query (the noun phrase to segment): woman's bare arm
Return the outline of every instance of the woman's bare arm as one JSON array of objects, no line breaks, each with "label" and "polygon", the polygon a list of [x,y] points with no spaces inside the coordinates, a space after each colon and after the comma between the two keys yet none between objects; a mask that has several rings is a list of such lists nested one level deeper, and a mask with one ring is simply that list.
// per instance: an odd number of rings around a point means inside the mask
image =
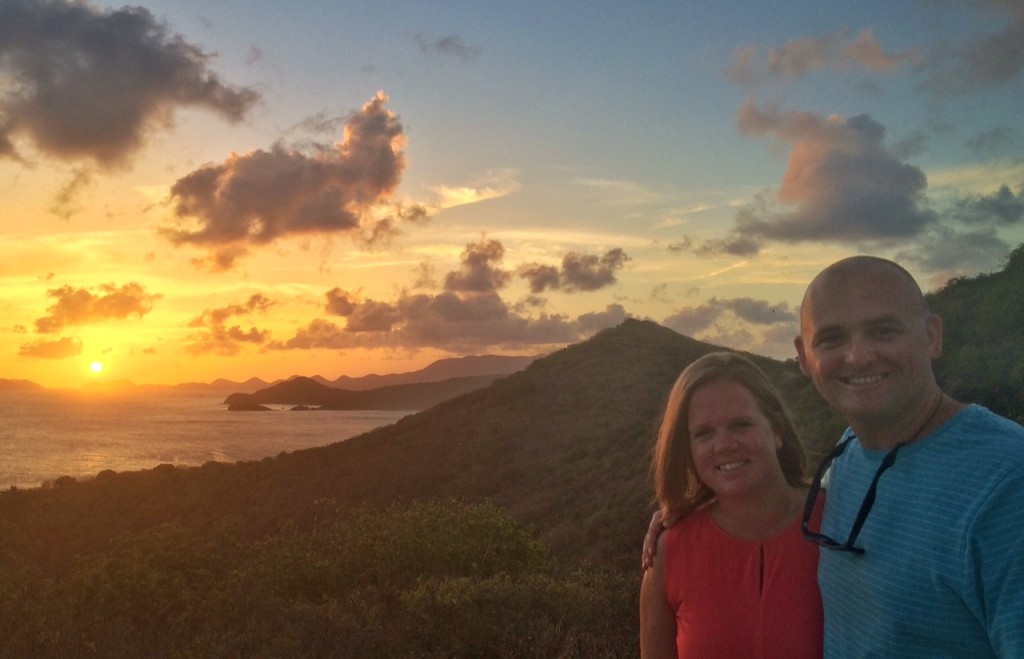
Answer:
[{"label": "woman's bare arm", "polygon": [[676,629],[675,614],[667,597],[664,576],[665,569],[664,550],[665,537],[663,536],[656,541],[658,551],[652,558],[652,565],[644,571],[640,597],[640,639],[641,659],[676,659]]}]

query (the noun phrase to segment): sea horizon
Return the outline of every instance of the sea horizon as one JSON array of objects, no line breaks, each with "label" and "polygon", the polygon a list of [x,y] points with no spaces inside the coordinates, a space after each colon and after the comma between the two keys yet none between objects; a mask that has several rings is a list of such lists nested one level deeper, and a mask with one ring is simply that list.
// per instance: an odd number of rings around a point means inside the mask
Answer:
[{"label": "sea horizon", "polygon": [[415,411],[337,410],[290,411],[290,405],[267,405],[269,412],[228,412],[224,399],[231,391],[207,390],[130,388],[96,395],[89,389],[43,389],[0,391],[0,489],[41,487],[65,476],[86,481],[105,471],[123,472],[151,469],[164,464],[191,467],[213,462],[230,463],[259,460],[288,452],[332,444],[392,423]]}]

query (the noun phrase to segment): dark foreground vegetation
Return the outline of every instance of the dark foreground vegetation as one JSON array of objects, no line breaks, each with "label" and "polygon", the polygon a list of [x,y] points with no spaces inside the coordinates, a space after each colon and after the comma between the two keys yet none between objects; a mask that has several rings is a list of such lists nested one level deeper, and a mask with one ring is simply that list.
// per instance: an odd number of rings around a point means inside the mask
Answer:
[{"label": "dark foreground vegetation", "polygon": [[[633,320],[547,357],[491,385],[346,442],[235,465],[212,463],[191,470],[165,465],[145,472],[103,473],[85,482],[63,477],[45,488],[0,492],[0,657],[628,657],[637,655],[638,548],[650,511],[649,459],[658,418],[668,390],[680,370],[698,356],[718,348],[679,335],[653,323]],[[1020,338],[1024,317],[1024,250],[1017,248],[1002,272],[955,281],[929,299],[946,318],[947,351],[938,369],[946,387],[955,395],[1021,420],[1024,372]],[[814,462],[843,428],[793,362],[754,357],[793,406]]]},{"label": "dark foreground vegetation", "polygon": [[304,530],[289,526],[257,542],[244,541],[230,517],[201,536],[174,522],[113,540],[102,553],[83,556],[58,574],[26,569],[4,572],[0,613],[4,654],[13,657],[212,657],[459,657],[628,656],[635,651],[635,601],[629,601],[633,581],[604,571],[559,571],[540,542],[496,506],[443,501],[409,506],[343,509],[321,501],[315,525]]}]

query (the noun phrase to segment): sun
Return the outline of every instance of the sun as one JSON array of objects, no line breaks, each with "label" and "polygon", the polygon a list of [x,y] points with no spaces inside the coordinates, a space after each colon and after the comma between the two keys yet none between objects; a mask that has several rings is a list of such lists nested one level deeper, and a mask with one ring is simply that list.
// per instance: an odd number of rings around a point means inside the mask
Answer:
[{"label": "sun", "polygon": [[95,373],[100,373],[103,369],[103,365],[100,361],[95,361],[90,364],[90,370]]}]

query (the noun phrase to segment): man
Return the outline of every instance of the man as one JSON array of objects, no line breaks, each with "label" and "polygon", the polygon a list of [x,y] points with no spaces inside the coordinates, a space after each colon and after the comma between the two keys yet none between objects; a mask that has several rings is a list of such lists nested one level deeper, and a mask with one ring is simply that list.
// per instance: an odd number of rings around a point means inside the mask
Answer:
[{"label": "man", "polygon": [[[1024,657],[1024,428],[979,406],[961,404],[943,393],[935,380],[931,364],[942,352],[942,320],[929,311],[920,289],[910,274],[892,261],[859,255],[830,265],[811,282],[801,305],[801,334],[795,341],[800,367],[828,403],[845,416],[850,426],[812,484],[807,507],[810,511],[826,477],[827,495],[821,529],[812,528],[805,515],[804,536],[822,546],[818,576],[825,611],[825,657]],[[648,564],[661,524],[653,521],[643,557]]]},{"label": "man", "polygon": [[930,313],[919,287],[904,269],[884,259],[860,256],[842,260],[825,269],[808,287],[801,308],[801,335],[794,340],[801,370],[812,379],[821,396],[847,419],[850,427],[833,453],[821,532],[809,528],[809,537],[823,546],[819,566],[819,580],[825,611],[825,656],[1024,657],[1024,428],[979,407],[963,405],[944,394],[935,381],[931,364],[942,352],[942,319]]}]

